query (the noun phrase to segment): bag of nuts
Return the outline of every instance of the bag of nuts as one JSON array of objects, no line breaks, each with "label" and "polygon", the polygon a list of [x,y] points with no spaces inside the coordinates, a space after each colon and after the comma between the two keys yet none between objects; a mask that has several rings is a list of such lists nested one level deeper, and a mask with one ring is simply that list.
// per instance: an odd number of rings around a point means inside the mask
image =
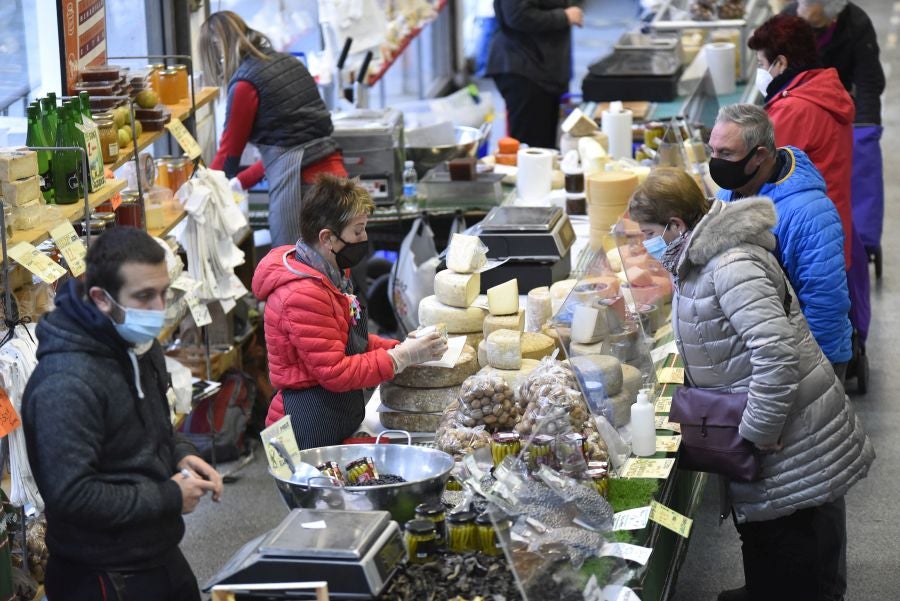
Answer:
[{"label": "bag of nuts", "polygon": [[510,430],[518,423],[519,414],[513,392],[502,377],[488,373],[472,375],[464,381],[460,389],[458,416],[458,421],[461,425],[471,428],[482,425],[491,431],[504,430]]},{"label": "bag of nuts", "polygon": [[456,400],[445,409],[440,425],[435,435],[435,441],[438,449],[454,456],[463,456],[479,448],[490,446],[491,442],[491,435],[483,425],[472,428],[461,425],[458,421],[459,400]]},{"label": "bag of nuts", "polygon": [[[519,388],[517,395],[522,418],[515,428],[520,435],[529,436],[534,433],[553,435],[570,431],[580,432],[589,416],[588,410],[578,386],[577,376],[570,365],[550,358],[544,358],[540,366],[529,375]],[[569,427],[564,427],[563,420],[555,421],[562,417],[567,421]]]}]

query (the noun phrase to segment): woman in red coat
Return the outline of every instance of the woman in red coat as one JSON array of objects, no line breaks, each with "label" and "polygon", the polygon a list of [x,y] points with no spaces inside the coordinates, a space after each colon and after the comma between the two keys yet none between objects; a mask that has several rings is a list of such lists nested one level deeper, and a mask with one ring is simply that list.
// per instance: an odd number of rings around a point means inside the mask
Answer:
[{"label": "woman in red coat", "polygon": [[845,265],[849,270],[852,230],[851,186],[853,143],[854,104],[834,68],[821,69],[813,28],[799,17],[780,14],[763,23],[748,40],[749,49],[757,51],[758,67],[756,79],[757,87],[765,99],[765,107],[774,124],[777,146],[793,145],[806,153],[825,179],[828,196],[836,206],[843,226]]},{"label": "woman in red coat", "polygon": [[264,322],[271,384],[278,390],[270,406],[267,426],[289,413],[300,449],[340,444],[357,430],[365,415],[365,403],[362,389],[377,386],[410,365],[439,358],[446,350],[446,342],[436,334],[399,342],[369,334],[366,310],[353,293],[348,270],[368,255],[366,224],[374,205],[368,193],[353,181],[329,175],[321,175],[318,182],[303,199],[301,219],[301,237],[295,245],[274,248],[259,264],[254,274],[252,285],[254,296],[265,301]]}]

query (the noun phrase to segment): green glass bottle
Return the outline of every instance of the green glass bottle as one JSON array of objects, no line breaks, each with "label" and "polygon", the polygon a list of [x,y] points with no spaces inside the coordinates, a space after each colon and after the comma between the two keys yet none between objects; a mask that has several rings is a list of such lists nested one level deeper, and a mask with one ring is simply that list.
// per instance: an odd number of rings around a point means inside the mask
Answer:
[{"label": "green glass bottle", "polygon": [[43,114],[42,119],[42,125],[44,129],[46,139],[51,142],[55,141],[56,137],[58,121],[58,115],[55,103],[55,101],[47,97],[40,100]]},{"label": "green glass bottle", "polygon": [[89,186],[91,192],[95,192],[105,184],[104,166],[99,132],[99,128],[93,120],[89,107],[90,103],[88,92],[82,91],[79,96],[72,99],[73,106],[78,106],[78,118],[76,122],[83,135],[85,143],[84,147],[88,154],[90,178]]},{"label": "green glass bottle", "polygon": [[[30,147],[45,147],[50,146],[45,137],[43,127],[40,121],[40,109],[34,106],[29,106],[27,111],[28,117],[28,121],[26,139],[26,145]],[[38,167],[38,174],[41,179],[41,189],[44,199],[48,202],[53,202],[53,190],[51,172],[51,165],[52,151],[37,151]]]},{"label": "green glass bottle", "polygon": [[[60,204],[73,204],[79,201],[81,185],[81,154],[75,150],[55,151],[52,161],[53,184],[55,191],[55,203]],[[70,107],[65,105],[60,111],[55,145],[62,147],[80,147],[78,136],[70,112]]]}]

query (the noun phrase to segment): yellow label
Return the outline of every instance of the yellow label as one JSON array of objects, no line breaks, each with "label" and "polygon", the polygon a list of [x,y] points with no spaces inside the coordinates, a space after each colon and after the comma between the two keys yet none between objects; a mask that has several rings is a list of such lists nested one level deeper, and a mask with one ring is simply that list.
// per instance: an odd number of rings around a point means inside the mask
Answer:
[{"label": "yellow label", "polygon": [[681,442],[681,435],[677,435],[673,436],[656,436],[656,452],[663,452],[672,453],[677,452]]},{"label": "yellow label", "polygon": [[173,118],[165,126],[174,137],[180,146],[185,152],[191,160],[195,160],[201,156],[202,150],[196,140],[179,119]]},{"label": "yellow label", "polygon": [[684,384],[684,368],[672,367],[665,367],[658,371],[657,379],[660,384]]},{"label": "yellow label", "polygon": [[661,396],[656,400],[655,407],[655,413],[660,414],[666,414],[670,413],[672,401],[672,396]]},{"label": "yellow label", "polygon": [[49,230],[49,234],[64,257],[72,275],[77,277],[84,273],[86,269],[85,260],[87,249],[83,242],[74,230],[70,222],[63,221]]},{"label": "yellow label", "polygon": [[286,415],[264,430],[260,434],[265,450],[270,469],[277,475],[284,478],[290,478],[292,472],[284,460],[271,443],[273,439],[279,441],[283,447],[293,459],[298,460],[300,452],[292,427],[289,415]]},{"label": "yellow label", "polygon": [[656,428],[659,429],[671,430],[676,432],[680,432],[680,424],[668,421],[668,415],[655,415]]},{"label": "yellow label", "polygon": [[649,519],[653,521],[683,537],[688,538],[692,525],[692,519],[688,518],[673,510],[652,500]]},{"label": "yellow label", "polygon": [[639,457],[637,458],[629,458],[624,465],[619,475],[620,478],[644,478],[667,479],[674,466],[675,458],[647,458]]},{"label": "yellow label", "polygon": [[64,269],[31,244],[27,242],[20,242],[8,249],[9,258],[10,257],[36,276],[46,283],[51,284],[67,273]]}]

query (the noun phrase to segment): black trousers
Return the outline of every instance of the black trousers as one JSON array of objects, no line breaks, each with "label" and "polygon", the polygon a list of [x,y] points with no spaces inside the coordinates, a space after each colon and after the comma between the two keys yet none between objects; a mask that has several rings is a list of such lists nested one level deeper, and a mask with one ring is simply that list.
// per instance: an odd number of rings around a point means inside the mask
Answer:
[{"label": "black trousers", "polygon": [[110,572],[99,570],[50,555],[45,576],[45,589],[48,601],[200,601],[198,583],[188,563],[179,549],[175,550],[162,566],[146,570],[122,572]]},{"label": "black trousers", "polygon": [[821,506],[800,510],[788,516],[772,520],[736,524],[742,543],[743,560],[747,591],[753,601],[821,601],[827,598],[833,585],[834,575],[839,568],[842,543],[840,527],[835,518],[842,513],[835,508],[835,502]]},{"label": "black trousers", "polygon": [[551,93],[527,78],[519,75],[511,74],[502,74],[494,77],[497,87],[504,99],[507,109],[509,135],[532,147],[551,148],[557,147],[557,131],[560,108],[559,104],[562,93]]}]

